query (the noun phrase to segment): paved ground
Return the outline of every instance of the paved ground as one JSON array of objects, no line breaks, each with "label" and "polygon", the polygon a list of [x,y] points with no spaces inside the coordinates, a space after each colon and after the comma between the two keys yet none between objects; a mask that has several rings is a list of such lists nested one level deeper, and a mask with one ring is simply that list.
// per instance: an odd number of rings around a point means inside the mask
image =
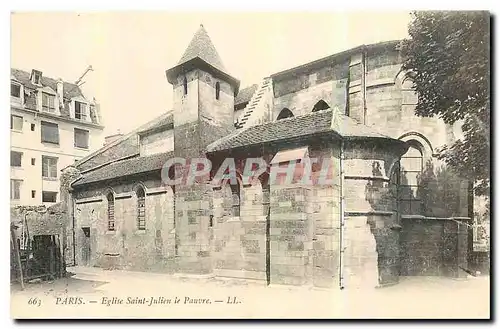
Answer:
[{"label": "paved ground", "polygon": [[[379,289],[361,290],[324,290],[297,287],[267,286],[235,280],[225,280],[209,278],[184,278],[162,274],[120,271],[106,271],[95,268],[74,267],[67,270],[76,275],[52,282],[28,284],[23,292],[18,285],[11,286],[11,314],[13,318],[216,318],[490,318],[489,277],[471,277],[464,279],[425,277],[404,278],[398,285]],[[151,297],[158,302],[150,305]]]}]

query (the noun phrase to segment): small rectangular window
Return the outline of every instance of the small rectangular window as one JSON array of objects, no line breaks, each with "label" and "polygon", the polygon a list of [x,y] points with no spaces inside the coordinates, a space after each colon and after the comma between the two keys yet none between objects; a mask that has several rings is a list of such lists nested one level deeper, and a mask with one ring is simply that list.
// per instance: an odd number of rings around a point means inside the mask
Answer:
[{"label": "small rectangular window", "polygon": [[55,112],[55,96],[47,93],[42,93],[42,110],[46,112],[53,113]]},{"label": "small rectangular window", "polygon": [[54,157],[44,156],[42,156],[42,177],[47,178],[57,178],[57,166],[58,158]]},{"label": "small rectangular window", "polygon": [[36,159],[35,158],[31,158],[31,165],[35,165],[36,161]]},{"label": "small rectangular window", "polygon": [[11,96],[18,98],[22,97],[21,96],[21,86],[17,84],[12,83],[11,86]]},{"label": "small rectangular window", "polygon": [[42,121],[41,124],[41,142],[56,144],[59,144],[59,134],[58,125],[54,123]]},{"label": "small rectangular window", "polygon": [[57,192],[46,191],[42,191],[42,202],[54,203],[57,202]]},{"label": "small rectangular window", "polygon": [[21,152],[11,151],[11,166],[14,167],[21,167],[22,165],[22,157],[23,153]]},{"label": "small rectangular window", "polygon": [[34,190],[31,191],[32,198],[35,198],[36,194],[36,191]]},{"label": "small rectangular window", "polygon": [[76,128],[74,130],[74,147],[82,148],[87,149],[89,148],[89,131]]},{"label": "small rectangular window", "polygon": [[20,193],[21,185],[23,181],[22,180],[12,179],[11,178],[10,184],[11,188],[10,197],[11,200],[19,200],[20,198]]},{"label": "small rectangular window", "polygon": [[20,131],[22,131],[23,127],[23,116],[11,115],[11,130]]},{"label": "small rectangular window", "polygon": [[33,122],[31,125],[31,131],[35,131],[35,125]]}]

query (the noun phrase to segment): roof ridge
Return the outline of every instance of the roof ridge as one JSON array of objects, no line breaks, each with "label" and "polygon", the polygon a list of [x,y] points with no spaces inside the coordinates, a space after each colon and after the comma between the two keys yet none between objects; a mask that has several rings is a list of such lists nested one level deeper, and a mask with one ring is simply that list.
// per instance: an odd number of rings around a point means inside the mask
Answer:
[{"label": "roof ridge", "polygon": [[[79,86],[73,82],[71,82],[64,80],[61,78],[57,78],[57,79],[49,76],[42,75],[42,79],[46,79],[51,80],[55,83],[57,83],[58,79],[59,79],[61,79],[63,82],[64,83],[70,84],[76,86],[80,87]],[[31,73],[22,69],[14,68],[11,67],[11,73],[12,75],[12,71],[18,71],[25,74],[31,75]]]}]

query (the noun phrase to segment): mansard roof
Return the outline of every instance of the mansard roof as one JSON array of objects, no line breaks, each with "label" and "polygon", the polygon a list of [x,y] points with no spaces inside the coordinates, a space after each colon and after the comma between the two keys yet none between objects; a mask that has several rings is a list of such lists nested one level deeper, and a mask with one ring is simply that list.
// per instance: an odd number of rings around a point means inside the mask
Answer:
[{"label": "mansard roof", "polygon": [[257,145],[288,140],[327,133],[329,133],[338,138],[352,139],[361,138],[370,138],[393,139],[390,137],[379,133],[370,127],[359,123],[355,120],[347,116],[339,114],[339,127],[338,131],[331,129],[332,114],[333,110],[322,110],[324,111],[313,112],[305,115],[283,119],[268,123],[237,130],[229,135],[218,140],[206,147],[208,152],[213,152]]},{"label": "mansard roof", "polygon": [[[31,73],[24,71],[19,69],[11,68],[11,75],[20,83],[25,87],[31,89],[37,89],[41,87],[33,84],[30,78],[31,77]],[[63,82],[64,97],[69,99],[80,96],[80,97],[84,97],[82,92],[79,86],[73,83]],[[48,87],[56,91],[57,89],[57,80],[46,76],[42,75],[41,82],[42,87]]]}]

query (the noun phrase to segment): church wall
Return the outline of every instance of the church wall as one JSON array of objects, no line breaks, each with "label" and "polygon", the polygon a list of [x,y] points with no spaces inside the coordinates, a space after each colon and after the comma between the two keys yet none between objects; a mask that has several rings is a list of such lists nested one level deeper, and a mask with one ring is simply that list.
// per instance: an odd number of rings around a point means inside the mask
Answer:
[{"label": "church wall", "polygon": [[172,129],[168,129],[162,131],[142,136],[140,139],[140,155],[142,156],[173,151],[174,147],[174,135]]},{"label": "church wall", "polygon": [[464,277],[467,273],[461,269],[467,267],[467,251],[468,237],[466,224],[459,220],[447,219],[431,219],[403,218],[402,225],[401,237],[404,242],[402,245],[402,253],[401,276],[437,276]]},{"label": "church wall", "polygon": [[266,208],[263,204],[264,200],[269,197],[267,192],[263,192],[260,181],[256,180],[252,184],[240,188],[240,216],[234,217],[232,211],[232,199],[230,187],[226,184],[221,188],[214,191],[213,255],[214,265],[214,274],[227,277],[232,277],[261,280],[266,280]]},{"label": "church wall", "polygon": [[346,144],[344,166],[345,224],[343,240],[345,245],[344,262],[344,274],[345,286],[350,288],[373,287],[398,282],[400,258],[399,229],[394,187],[389,180],[392,166],[399,156],[393,152],[389,153],[383,145],[366,143],[360,144],[354,143]]},{"label": "church wall", "polygon": [[[332,164],[329,170],[329,177],[333,182],[324,185],[316,184],[310,187],[311,189],[308,201],[308,215],[312,227],[311,232],[310,251],[312,254],[312,285],[319,287],[339,287],[340,247],[340,165],[339,150],[338,145],[328,149],[311,148],[308,155],[312,158],[327,158],[332,160]],[[317,177],[321,173],[313,169],[314,171],[313,176]]]},{"label": "church wall", "polygon": [[302,74],[280,81],[275,81],[273,85],[274,91],[274,95],[272,115],[272,119],[275,120],[282,109],[287,107],[295,116],[307,114],[311,112],[314,106],[319,100],[323,100],[328,103],[332,108],[332,103],[339,103],[334,98],[334,83],[348,79],[349,61],[344,62],[324,67],[310,73]]},{"label": "church wall", "polygon": [[110,187],[115,193],[115,231],[108,231],[107,206],[107,200],[105,194],[108,190],[108,185],[76,194],[75,203],[75,217],[76,227],[75,231],[76,245],[76,263],[82,265],[84,261],[84,252],[81,247],[85,245],[85,235],[82,227],[90,227],[90,242],[91,256],[89,265],[110,268],[157,271],[167,272],[175,270],[175,241],[173,191],[169,188],[158,188],[159,183],[155,181],[143,181],[146,188],[145,206],[146,210],[146,230],[137,230],[137,199],[134,189],[137,185],[136,181]]},{"label": "church wall", "polygon": [[[173,95],[174,125],[176,128],[185,124],[197,121],[198,117],[198,105],[199,101],[198,96],[199,79],[198,81],[199,72],[198,70],[194,70],[182,75],[178,76],[176,83],[173,86]],[[184,94],[184,77],[187,81],[187,94]]]},{"label": "church wall", "polygon": [[[198,71],[199,79],[199,114],[200,118],[210,121],[212,124],[233,127],[234,103],[234,90],[228,83],[220,79],[215,78],[210,74],[201,70]],[[218,81],[220,88],[219,99],[216,99],[216,84]]]}]

